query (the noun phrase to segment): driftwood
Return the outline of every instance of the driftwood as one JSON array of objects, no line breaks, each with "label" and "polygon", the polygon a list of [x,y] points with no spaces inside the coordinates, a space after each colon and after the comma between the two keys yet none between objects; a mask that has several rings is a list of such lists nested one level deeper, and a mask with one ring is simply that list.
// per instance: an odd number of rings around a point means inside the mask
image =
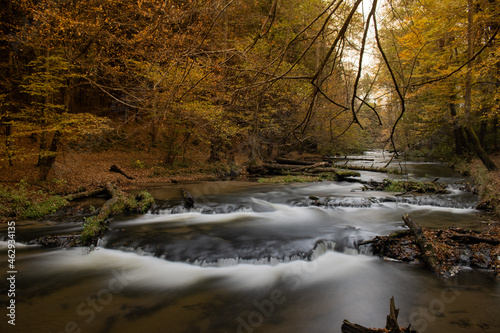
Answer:
[{"label": "driftwood", "polygon": [[429,268],[435,273],[440,276],[445,275],[445,270],[443,270],[441,266],[440,261],[436,255],[436,251],[431,243],[427,240],[421,227],[417,226],[412,217],[408,214],[404,214],[403,219],[405,223],[410,229],[411,232],[415,238],[416,243],[421,251],[422,258]]},{"label": "driftwood", "polygon": [[386,320],[386,325],[385,329],[373,329],[369,328],[356,324],[351,323],[347,320],[344,321],[341,327],[341,333],[378,333],[382,332],[395,333],[416,333],[416,331],[410,329],[411,324],[408,328],[402,328],[398,325],[397,318],[399,314],[399,309],[395,309],[394,297],[392,297],[390,301],[390,312]]},{"label": "driftwood", "polygon": [[112,165],[109,170],[111,172],[113,172],[121,174],[124,176],[128,179],[134,179],[134,178],[128,175],[122,170],[117,166],[116,165]]}]

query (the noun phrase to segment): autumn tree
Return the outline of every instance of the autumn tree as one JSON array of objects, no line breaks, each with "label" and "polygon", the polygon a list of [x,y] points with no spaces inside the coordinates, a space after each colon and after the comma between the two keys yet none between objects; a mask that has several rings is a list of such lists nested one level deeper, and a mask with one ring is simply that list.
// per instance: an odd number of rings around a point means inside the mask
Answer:
[{"label": "autumn tree", "polygon": [[[76,141],[83,136],[98,133],[106,127],[104,119],[89,113],[75,113],[71,101],[72,87],[75,82],[81,80],[83,74],[72,63],[71,48],[79,42],[71,32],[71,23],[63,13],[66,7],[63,2],[47,1],[34,2],[28,1],[13,2],[9,6],[25,16],[25,20],[19,20],[11,27],[12,33],[5,40],[16,46],[17,50],[11,48],[10,52],[16,51],[22,54],[11,57],[23,57],[27,69],[21,69],[21,77],[15,82],[15,76],[8,77],[13,91],[18,93],[16,107],[3,103],[4,119],[8,120],[9,131],[7,137],[11,138],[5,143],[11,165],[14,156],[19,159],[29,158],[33,153],[38,156],[37,165],[40,169],[40,179],[45,180],[53,166],[59,149],[63,144]],[[29,137],[38,142],[38,150],[34,152],[12,149],[16,141],[20,142]],[[27,102],[19,103],[24,98]]]},{"label": "autumn tree", "polygon": [[[483,110],[482,101],[486,95],[478,89],[482,80],[478,70],[484,56],[489,53],[483,50],[492,47],[496,32],[489,27],[485,29],[485,23],[495,21],[496,15],[491,2],[479,2],[475,5],[462,1],[417,1],[413,2],[389,2],[386,9],[387,15],[384,32],[385,42],[391,56],[392,67],[399,77],[399,85],[406,93],[406,101],[409,111],[405,114],[406,122],[403,127],[411,131],[413,137],[419,140],[435,136],[437,141],[446,142],[443,137],[452,137],[456,153],[460,154],[469,149],[473,149],[476,153],[490,169],[495,169],[482,147],[475,133],[484,117],[480,112],[474,110]],[[445,134],[447,130],[451,135]]]}]

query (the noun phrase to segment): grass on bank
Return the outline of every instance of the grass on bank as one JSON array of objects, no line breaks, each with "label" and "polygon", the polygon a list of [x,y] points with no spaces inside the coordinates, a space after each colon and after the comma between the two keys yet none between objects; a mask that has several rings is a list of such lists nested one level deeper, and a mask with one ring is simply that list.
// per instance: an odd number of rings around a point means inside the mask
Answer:
[{"label": "grass on bank", "polygon": [[46,215],[53,214],[59,209],[67,205],[68,201],[62,197],[43,190],[35,190],[25,182],[21,181],[17,187],[4,186],[0,185],[0,217],[3,219],[32,219],[39,218]]}]

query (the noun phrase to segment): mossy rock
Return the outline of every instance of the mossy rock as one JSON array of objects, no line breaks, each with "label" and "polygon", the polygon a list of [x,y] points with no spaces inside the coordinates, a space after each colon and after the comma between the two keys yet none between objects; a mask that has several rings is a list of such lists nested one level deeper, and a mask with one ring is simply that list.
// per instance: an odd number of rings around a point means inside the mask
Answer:
[{"label": "mossy rock", "polygon": [[386,179],[384,181],[384,190],[390,192],[405,192],[428,193],[441,194],[448,193],[447,186],[445,183],[439,182],[429,182],[407,181],[401,180],[397,181]]}]

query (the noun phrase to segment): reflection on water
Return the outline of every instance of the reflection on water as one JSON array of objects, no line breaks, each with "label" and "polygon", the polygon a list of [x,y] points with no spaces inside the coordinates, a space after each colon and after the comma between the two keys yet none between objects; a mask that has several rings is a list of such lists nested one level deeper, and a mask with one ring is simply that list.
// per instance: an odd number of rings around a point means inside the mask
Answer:
[{"label": "reflection on water", "polygon": [[[420,332],[500,332],[500,293],[498,284],[479,271],[465,271],[446,283],[439,281],[422,266],[389,262],[359,252],[355,243],[404,228],[401,216],[408,211],[422,226],[435,227],[462,226],[476,228],[481,227],[481,216],[473,209],[476,198],[453,187],[453,183],[461,178],[439,165],[407,164],[416,177],[439,176],[450,185],[451,194],[433,197],[398,198],[388,193],[361,191],[359,184],[349,182],[277,185],[237,182],[221,182],[148,186],[156,199],[167,200],[153,212],[141,216],[117,218],[110,223],[110,230],[94,251],[86,248],[48,250],[19,244],[16,255],[18,273],[16,282],[17,326],[11,328],[4,319],[0,324],[1,332],[313,332],[339,332],[343,319],[371,327],[383,327],[392,295],[400,309],[400,325],[410,324]],[[42,226],[28,221],[18,225],[18,241],[28,240],[44,233],[61,234],[77,231],[82,225],[46,223]],[[188,212],[183,208],[180,193],[181,186],[191,192],[196,200],[196,207]],[[6,242],[0,242],[0,270],[7,272]],[[3,305],[7,301],[5,280],[3,278],[1,298]],[[373,179],[381,174],[362,172],[362,179]]]}]

